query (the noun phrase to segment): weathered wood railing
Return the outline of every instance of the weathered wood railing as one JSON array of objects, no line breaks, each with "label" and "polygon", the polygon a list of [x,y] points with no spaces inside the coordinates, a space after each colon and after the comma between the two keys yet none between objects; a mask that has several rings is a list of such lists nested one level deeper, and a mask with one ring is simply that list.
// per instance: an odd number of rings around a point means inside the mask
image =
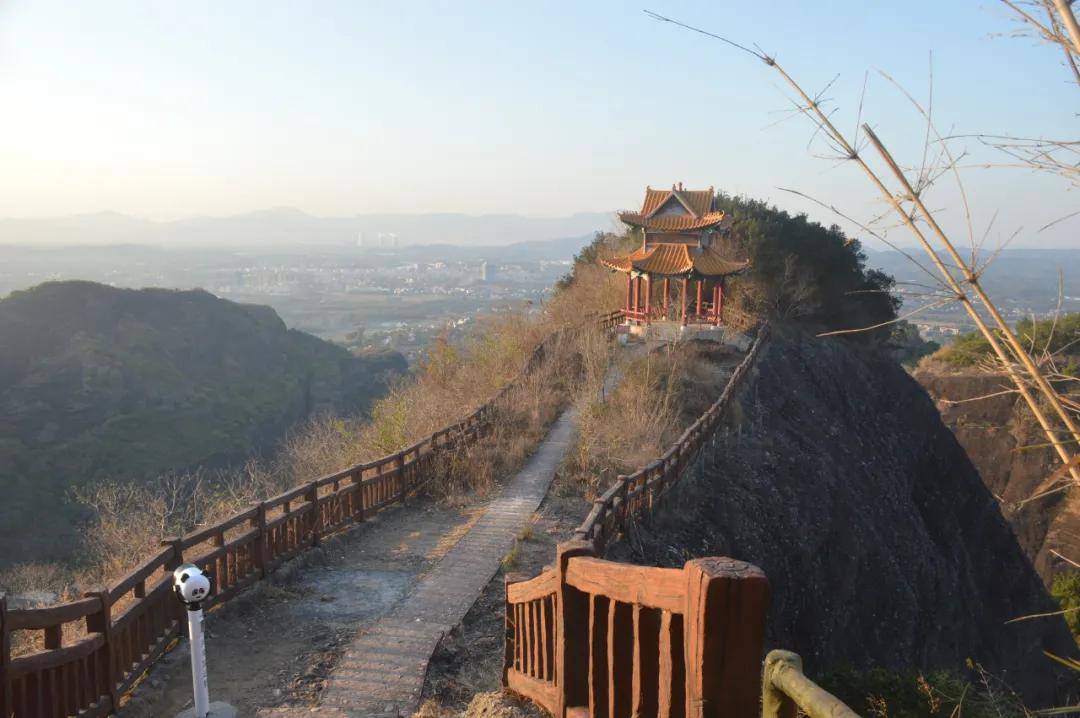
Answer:
[{"label": "weathered wood railing", "polygon": [[[115,583],[78,600],[45,608],[8,610],[5,596],[0,593],[0,718],[31,718],[71,716],[102,717],[117,708],[119,698],[184,630],[181,606],[171,594],[171,570],[185,561],[198,564],[214,576],[209,606],[225,602],[293,557],[327,537],[363,520],[387,505],[401,500],[440,473],[454,451],[478,440],[488,428],[500,401],[543,363],[548,351],[562,340],[565,330],[559,330],[540,343],[525,361],[520,373],[490,400],[463,419],[398,452],[307,482],[224,520],[181,537],[166,540],[158,553]],[[43,649],[12,657],[11,640],[14,631],[43,632]],[[620,311],[590,318],[606,330],[620,321]]]},{"label": "weathered wood railing", "polygon": [[763,718],[795,718],[801,712],[811,718],[860,718],[857,714],[845,704],[812,681],[803,674],[801,657],[789,651],[775,650],[769,653],[765,660],[763,680],[762,707]]},{"label": "weathered wood railing", "polygon": [[[639,567],[595,559],[591,543],[573,540],[559,546],[556,565],[530,580],[506,576],[506,645],[503,685],[543,706],[555,716],[756,716],[760,690],[760,660],[769,585],[760,569],[743,562],[711,558],[692,560],[681,569]],[[741,660],[756,654],[757,662]]]},{"label": "weathered wood railing", "polygon": [[675,716],[741,718],[757,717],[760,705],[766,718],[796,718],[796,705],[813,718],[857,718],[849,708],[802,675],[797,655],[774,650],[762,675],[762,657],[769,584],[760,568],[725,557],[691,560],[682,569],[654,568],[614,563],[597,558],[609,541],[625,531],[630,523],[650,514],[668,489],[681,478],[715,434],[720,421],[768,339],[766,324],[716,401],[662,457],[630,475],[620,476],[598,500],[572,541],[559,545],[555,564],[533,579],[514,574],[505,576],[505,621],[504,686],[530,699],[559,718]]},{"label": "weathered wood railing", "polygon": [[601,552],[608,541],[622,533],[631,522],[651,513],[662,495],[683,476],[688,466],[696,459],[707,442],[713,440],[717,429],[735,394],[745,381],[769,336],[769,327],[766,323],[760,329],[748,353],[734,371],[718,399],[703,413],[661,457],[631,474],[618,476],[611,486],[595,501],[591,511],[584,521],[575,531],[575,538],[591,542]]},{"label": "weathered wood railing", "polygon": [[676,718],[795,718],[800,710],[811,718],[859,718],[852,710],[802,674],[801,658],[787,651],[771,651],[761,669],[769,591],[768,581],[759,567],[729,558],[702,558],[687,562],[682,569],[643,567],[598,559],[592,542],[575,540],[558,545],[555,565],[531,579],[512,573],[505,577],[505,636],[503,686],[535,702],[557,718]]}]

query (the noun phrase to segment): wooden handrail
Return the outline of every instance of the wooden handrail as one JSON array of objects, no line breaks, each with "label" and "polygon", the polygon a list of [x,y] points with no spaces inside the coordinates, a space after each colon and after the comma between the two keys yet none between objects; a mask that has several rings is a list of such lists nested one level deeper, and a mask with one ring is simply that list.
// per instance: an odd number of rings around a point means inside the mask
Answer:
[{"label": "wooden handrail", "polygon": [[514,575],[506,575],[503,685],[542,706],[558,718],[580,715],[602,716],[682,714],[692,718],[716,717],[756,718],[760,693],[760,669],[769,584],[759,568],[727,558],[695,559],[679,570],[626,565],[594,558],[592,544],[578,541],[558,545],[556,565],[530,580]]},{"label": "wooden handrail", "polygon": [[[451,452],[483,438],[494,416],[494,408],[535,370],[566,330],[560,329],[547,336],[528,356],[517,375],[484,404],[459,421],[442,428],[399,451],[377,459],[353,465],[295,487],[215,523],[166,541],[158,552],[108,587],[77,600],[39,609],[8,609],[6,597],[0,593],[0,718],[34,718],[64,714],[95,718],[110,714],[124,691],[163,653],[167,645],[182,632],[184,617],[179,603],[172,597],[169,573],[186,560],[193,561],[215,576],[209,606],[228,600],[300,552],[318,544],[321,539],[365,519],[378,510],[413,493],[439,472],[430,470],[443,452]],[[12,631],[44,630],[46,649],[13,658],[10,651]],[[621,317],[621,311],[586,319],[609,331]],[[86,621],[81,637],[64,644],[65,624]]]},{"label": "wooden handrail", "polygon": [[[732,401],[736,391],[745,379],[769,337],[769,324],[765,323],[761,326],[750,350],[733,372],[719,398],[683,432],[679,439],[657,459],[627,476],[618,478],[594,503],[594,507],[574,533],[575,539],[591,541],[601,550],[614,534],[623,532],[630,521],[637,520],[645,509],[651,511],[660,495],[681,478],[684,469],[697,454],[719,424],[719,419]],[[648,476],[650,472],[657,472],[657,481],[646,481],[644,489],[649,495],[631,510],[626,510],[625,495],[627,483],[634,484],[641,476]],[[642,490],[635,487],[633,496],[638,497]]]},{"label": "wooden handrail", "polygon": [[796,718],[800,710],[811,718],[859,718],[858,714],[837,698],[826,691],[804,675],[801,657],[793,652],[782,650],[769,651],[765,661],[762,682],[762,718]]}]

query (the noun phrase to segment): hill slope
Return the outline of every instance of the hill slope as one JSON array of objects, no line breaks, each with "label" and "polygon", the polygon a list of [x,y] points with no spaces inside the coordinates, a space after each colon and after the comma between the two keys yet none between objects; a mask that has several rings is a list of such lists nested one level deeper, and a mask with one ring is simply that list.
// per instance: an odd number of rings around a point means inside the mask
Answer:
[{"label": "hill slope", "polygon": [[1068,567],[1050,552],[1055,550],[1067,556],[1080,555],[1080,538],[1075,529],[1080,518],[1080,497],[1072,492],[1054,492],[1032,502],[1028,499],[1047,490],[1046,480],[1059,468],[1060,462],[1023,400],[1013,393],[1001,393],[1012,384],[1005,374],[990,374],[976,370],[956,371],[937,363],[926,362],[913,375],[938,403],[943,419],[971,457],[987,487],[1002,502],[1002,508],[1020,543],[1046,584],[1051,585],[1055,574]]},{"label": "hill slope", "polygon": [[680,565],[687,555],[729,555],[762,566],[772,585],[769,644],[801,652],[813,675],[841,666],[962,670],[969,656],[1003,677],[1035,704],[1047,702],[1057,689],[1054,669],[1040,651],[1071,652],[1072,643],[1060,618],[1004,625],[1009,618],[1055,608],[967,455],[943,423],[928,395],[899,365],[877,353],[858,351],[845,342],[780,334],[759,359],[755,377],[742,400],[736,428],[702,479],[688,484],[676,506],[642,541],[638,559]]},{"label": "hill slope", "polygon": [[337,346],[287,328],[271,308],[228,302],[203,291],[123,290],[87,282],[47,283],[0,300],[0,485],[6,498],[0,509],[0,562],[62,556],[73,538],[73,510],[64,499],[69,487],[100,478],[141,479],[202,464],[220,465],[243,459],[279,438],[287,428],[317,410],[358,411],[383,392],[387,378],[406,369],[403,358],[395,354],[358,358]]}]

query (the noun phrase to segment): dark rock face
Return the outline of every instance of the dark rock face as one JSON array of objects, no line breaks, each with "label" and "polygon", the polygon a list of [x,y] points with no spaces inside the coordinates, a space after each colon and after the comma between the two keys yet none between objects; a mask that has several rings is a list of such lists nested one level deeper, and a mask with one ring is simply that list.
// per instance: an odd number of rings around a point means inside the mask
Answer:
[{"label": "dark rock face", "polygon": [[1003,625],[1010,618],[1055,608],[980,477],[923,389],[894,361],[840,342],[779,334],[758,361],[755,379],[747,386],[729,432],[700,476],[681,487],[655,524],[616,550],[643,561],[680,565],[689,556],[726,555],[761,566],[773,586],[768,633],[770,645],[802,653],[811,674],[843,665],[961,669],[969,657],[1004,678],[1033,704],[1046,703],[1069,688],[1042,651],[1071,654],[1075,649],[1060,618]]},{"label": "dark rock face", "polygon": [[[1066,556],[1080,556],[1080,496],[1075,492],[1054,492],[1032,502],[1027,499],[1047,490],[1046,479],[1060,467],[1060,461],[1052,448],[1045,447],[1046,439],[1023,399],[1012,393],[996,396],[1012,384],[1006,375],[936,370],[931,367],[921,367],[913,375],[937,403],[943,420],[966,450],[988,489],[1000,500],[1002,510],[1023,548],[1046,585],[1050,585],[1056,572],[1070,568],[1050,552],[1055,550]],[[971,401],[963,401],[977,397],[989,397]]]},{"label": "dark rock face", "polygon": [[64,497],[70,487],[101,478],[144,480],[167,471],[240,461],[278,440],[288,428],[316,411],[360,412],[385,391],[386,380],[406,370],[404,358],[394,353],[363,358],[309,335],[288,329],[270,307],[231,303],[203,291],[125,290],[88,282],[47,283],[0,300],[0,484],[6,499],[0,511],[0,563],[61,554],[71,542],[74,516]]}]

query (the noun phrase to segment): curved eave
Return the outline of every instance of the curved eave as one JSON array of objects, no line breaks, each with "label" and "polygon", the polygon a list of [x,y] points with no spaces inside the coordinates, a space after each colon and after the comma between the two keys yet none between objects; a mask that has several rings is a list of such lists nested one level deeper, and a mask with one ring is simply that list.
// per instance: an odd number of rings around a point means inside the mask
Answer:
[{"label": "curved eave", "polygon": [[749,260],[741,261],[728,260],[708,250],[693,256],[688,247],[682,244],[659,244],[647,250],[639,250],[629,255],[600,260],[601,264],[611,269],[625,273],[636,271],[651,275],[673,277],[694,274],[710,277],[723,277],[741,273],[751,266]]},{"label": "curved eave", "polygon": [[724,222],[725,216],[724,212],[712,212],[699,217],[688,215],[668,215],[648,217],[637,212],[621,212],[619,216],[622,222],[631,226],[643,228],[647,230],[672,232],[685,231],[700,231],[718,227]]}]

